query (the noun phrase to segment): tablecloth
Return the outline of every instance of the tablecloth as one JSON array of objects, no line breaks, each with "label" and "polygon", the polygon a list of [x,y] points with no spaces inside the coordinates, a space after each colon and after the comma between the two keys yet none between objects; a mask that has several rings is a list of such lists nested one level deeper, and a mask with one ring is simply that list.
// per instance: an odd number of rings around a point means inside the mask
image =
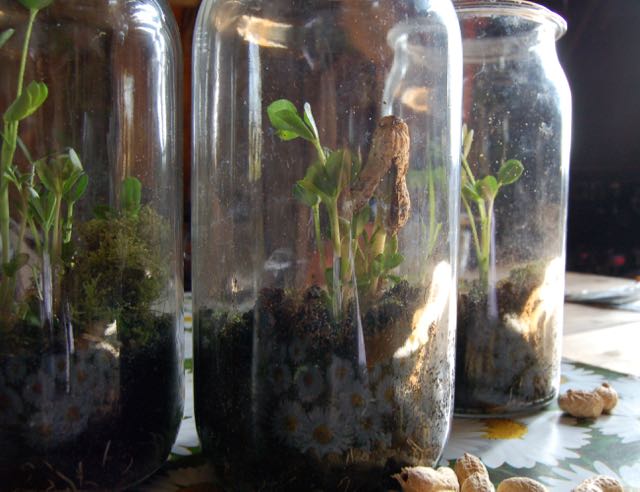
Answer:
[{"label": "tablecloth", "polygon": [[[555,402],[537,414],[515,418],[494,418],[490,419],[454,418],[450,437],[440,464],[451,464],[466,451],[479,456],[487,467],[494,485],[511,476],[526,476],[534,478],[548,486],[550,490],[559,492],[570,491],[585,478],[599,473],[620,479],[627,491],[640,491],[640,379],[592,366],[563,361],[562,369],[561,392],[570,388],[590,390],[608,380],[619,393],[620,400],[612,414],[593,420],[580,420],[563,415]],[[202,492],[224,490],[216,483],[214,471],[201,454],[193,413],[193,377],[191,299],[187,296],[185,306],[185,348],[186,394],[184,416],[178,437],[169,459],[163,468],[139,487],[142,492],[163,492],[189,490]]]}]

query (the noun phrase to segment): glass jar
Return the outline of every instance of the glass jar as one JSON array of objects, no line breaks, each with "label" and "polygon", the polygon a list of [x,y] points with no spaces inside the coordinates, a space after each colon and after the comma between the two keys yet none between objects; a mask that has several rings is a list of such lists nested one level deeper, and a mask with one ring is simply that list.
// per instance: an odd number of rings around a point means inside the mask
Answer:
[{"label": "glass jar", "polygon": [[475,1],[457,1],[456,8],[463,35],[464,77],[461,241],[456,370],[456,412],[482,414],[511,413],[540,408],[555,398],[559,387],[564,287],[565,239],[571,118],[570,89],[557,57],[555,42],[566,30],[566,23],[561,17],[534,3],[519,0]]},{"label": "glass jar", "polygon": [[461,41],[454,10],[449,0],[361,2],[320,0],[304,1],[203,1],[194,35],[194,143],[192,232],[195,358],[194,363],[196,420],[205,453],[226,473],[235,490],[254,490],[257,483],[270,490],[357,487],[375,491],[398,485],[390,475],[408,464],[433,464],[438,458],[447,434],[452,408],[459,164],[461,85]]},{"label": "glass jar", "polygon": [[3,113],[0,185],[0,235],[2,247],[2,271],[0,275],[0,481],[9,490],[59,488],[115,490],[133,484],[156,470],[168,456],[181,419],[183,402],[182,343],[181,158],[181,55],[174,21],[164,0],[0,0],[0,29],[4,43],[0,50],[0,109]]}]

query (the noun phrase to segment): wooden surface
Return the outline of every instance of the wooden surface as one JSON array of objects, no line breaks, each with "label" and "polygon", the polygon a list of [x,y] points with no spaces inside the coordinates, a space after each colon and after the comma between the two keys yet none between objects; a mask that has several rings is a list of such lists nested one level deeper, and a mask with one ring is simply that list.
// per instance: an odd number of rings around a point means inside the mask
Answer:
[{"label": "wooden surface", "polygon": [[[565,303],[565,321],[563,341],[563,356],[571,360],[585,363],[628,374],[640,376],[640,358],[638,353],[640,345],[640,312],[629,311],[571,303]],[[633,280],[569,272],[566,276],[566,292],[571,293],[581,291],[597,291],[634,284]]]}]

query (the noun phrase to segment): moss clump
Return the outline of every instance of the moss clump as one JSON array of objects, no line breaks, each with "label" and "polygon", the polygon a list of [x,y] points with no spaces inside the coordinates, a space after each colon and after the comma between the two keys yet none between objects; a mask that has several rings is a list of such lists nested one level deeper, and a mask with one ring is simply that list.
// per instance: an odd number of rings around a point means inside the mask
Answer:
[{"label": "moss clump", "polygon": [[144,206],[135,214],[110,214],[90,220],[79,226],[79,241],[69,281],[73,300],[73,319],[82,326],[89,327],[116,321],[121,341],[129,338],[146,339],[153,334],[147,329],[153,326],[153,305],[160,297],[168,276],[167,263],[163,257],[160,246],[167,233],[167,224],[150,206]]}]

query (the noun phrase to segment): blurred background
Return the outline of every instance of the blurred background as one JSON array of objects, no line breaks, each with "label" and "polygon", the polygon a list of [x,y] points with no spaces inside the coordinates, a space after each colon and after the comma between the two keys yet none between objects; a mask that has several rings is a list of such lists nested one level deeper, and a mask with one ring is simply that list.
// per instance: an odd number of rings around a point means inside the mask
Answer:
[{"label": "blurred background", "polygon": [[[541,0],[537,2],[562,15],[568,22],[568,32],[558,43],[559,56],[569,79],[573,95],[573,137],[570,179],[567,259],[567,270],[640,279],[640,128],[640,83],[640,58],[636,52],[640,42],[640,0]],[[188,235],[189,224],[190,100],[191,41],[199,0],[169,0],[180,27],[185,60],[185,235]],[[189,243],[187,239],[186,273],[189,272]]]}]

